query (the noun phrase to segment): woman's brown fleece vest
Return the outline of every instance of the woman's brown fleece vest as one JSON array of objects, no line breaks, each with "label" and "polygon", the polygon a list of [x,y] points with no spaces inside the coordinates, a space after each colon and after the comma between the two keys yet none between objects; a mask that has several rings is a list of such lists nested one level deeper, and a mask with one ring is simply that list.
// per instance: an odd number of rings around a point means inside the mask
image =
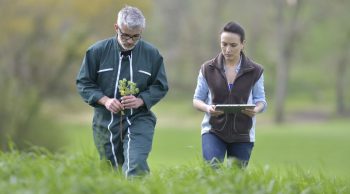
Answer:
[{"label": "woman's brown fleece vest", "polygon": [[[231,90],[229,90],[227,80],[225,75],[223,63],[224,58],[221,52],[218,56],[211,60],[204,63],[201,69],[203,75],[207,82],[211,95],[213,104],[246,104],[253,87],[257,80],[259,79],[263,72],[263,68],[249,59],[242,53],[241,67],[237,75]],[[250,142],[249,133],[252,126],[252,118],[242,113],[238,113],[236,114],[225,114],[215,117],[210,118],[209,122],[212,127],[210,132],[214,133],[227,143],[238,142]]]}]

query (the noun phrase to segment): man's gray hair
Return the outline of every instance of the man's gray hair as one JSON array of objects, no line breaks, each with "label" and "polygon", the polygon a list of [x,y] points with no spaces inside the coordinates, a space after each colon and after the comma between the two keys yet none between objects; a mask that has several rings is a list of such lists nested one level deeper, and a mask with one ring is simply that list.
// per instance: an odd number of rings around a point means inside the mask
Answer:
[{"label": "man's gray hair", "polygon": [[145,27],[145,18],[142,13],[138,8],[129,6],[125,6],[124,8],[120,10],[118,14],[117,23],[119,27],[122,25],[126,25],[127,28],[133,29],[140,28],[144,29]]}]

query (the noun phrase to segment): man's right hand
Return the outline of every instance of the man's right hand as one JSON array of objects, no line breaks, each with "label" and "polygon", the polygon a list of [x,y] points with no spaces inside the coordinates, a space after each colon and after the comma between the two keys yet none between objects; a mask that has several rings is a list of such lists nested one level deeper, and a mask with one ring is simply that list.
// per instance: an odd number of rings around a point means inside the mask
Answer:
[{"label": "man's right hand", "polygon": [[110,98],[106,96],[102,97],[98,102],[100,104],[105,106],[107,110],[111,111],[113,113],[117,113],[124,109],[123,105],[120,102],[120,101],[114,98]]}]

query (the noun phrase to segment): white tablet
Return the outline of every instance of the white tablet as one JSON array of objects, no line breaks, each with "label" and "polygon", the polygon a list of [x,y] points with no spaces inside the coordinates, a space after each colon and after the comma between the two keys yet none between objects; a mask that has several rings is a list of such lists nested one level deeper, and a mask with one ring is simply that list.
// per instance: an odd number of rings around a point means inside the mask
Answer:
[{"label": "white tablet", "polygon": [[216,110],[221,111],[223,111],[225,113],[241,113],[242,110],[247,109],[251,109],[255,107],[257,105],[253,104],[217,104],[216,106]]}]

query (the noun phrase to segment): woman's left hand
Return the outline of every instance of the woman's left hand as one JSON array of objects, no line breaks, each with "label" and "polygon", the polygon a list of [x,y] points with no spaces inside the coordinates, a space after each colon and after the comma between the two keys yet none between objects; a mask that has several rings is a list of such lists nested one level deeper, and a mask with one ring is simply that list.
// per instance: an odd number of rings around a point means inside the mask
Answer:
[{"label": "woman's left hand", "polygon": [[242,110],[242,113],[247,115],[251,117],[254,117],[258,112],[256,109],[256,108],[252,109],[248,109]]},{"label": "woman's left hand", "polygon": [[255,115],[263,110],[265,105],[263,105],[265,104],[261,102],[257,102],[255,107],[253,108],[242,110],[242,113],[247,115],[251,117],[254,117]]}]

